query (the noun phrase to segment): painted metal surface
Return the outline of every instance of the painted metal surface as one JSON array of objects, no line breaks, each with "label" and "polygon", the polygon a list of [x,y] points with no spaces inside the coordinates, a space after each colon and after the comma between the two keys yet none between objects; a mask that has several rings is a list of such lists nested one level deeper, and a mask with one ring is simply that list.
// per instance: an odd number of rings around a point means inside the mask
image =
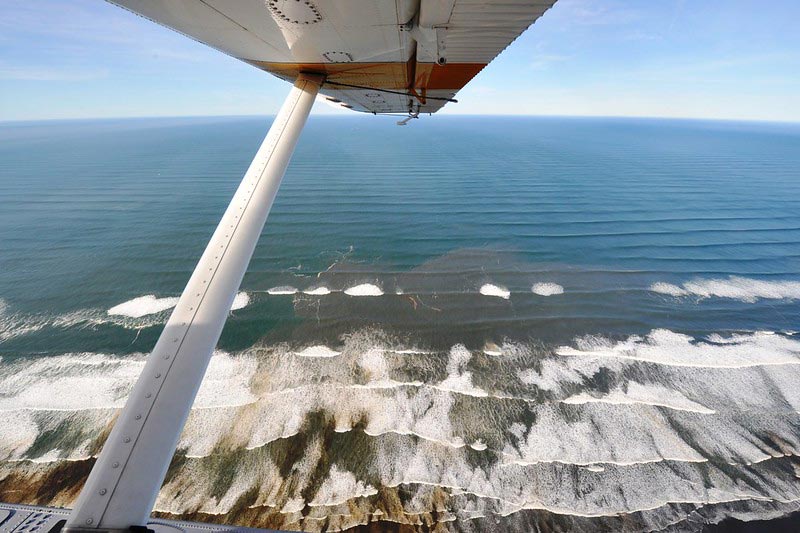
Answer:
[{"label": "painted metal surface", "polygon": [[177,442],[246,269],[260,235],[295,146],[323,79],[316,76],[301,76],[296,82],[222,218],[151,354],[83,489],[68,522],[70,528],[122,529],[146,523],[174,452]]},{"label": "painted metal surface", "polygon": [[[358,111],[379,113],[436,112],[531,24],[554,4],[555,0],[177,0],[110,0],[119,5],[286,80],[293,81],[301,71],[325,74],[327,83],[320,92],[336,100],[337,104]],[[360,87],[346,87],[336,82]]]}]

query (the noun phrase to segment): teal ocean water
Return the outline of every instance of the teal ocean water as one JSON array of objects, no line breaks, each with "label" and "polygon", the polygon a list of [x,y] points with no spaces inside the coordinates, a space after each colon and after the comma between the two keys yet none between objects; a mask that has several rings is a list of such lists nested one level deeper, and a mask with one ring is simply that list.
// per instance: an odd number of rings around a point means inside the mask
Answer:
[{"label": "teal ocean water", "polygon": [[[383,117],[311,117],[247,273],[156,507],[167,516],[314,531],[394,527],[401,531],[703,531],[724,520],[779,519],[800,507],[800,125],[633,119],[442,117],[420,119],[401,129]],[[0,123],[0,500],[68,506],[73,501],[129,389],[271,120],[263,118],[194,118]]]}]

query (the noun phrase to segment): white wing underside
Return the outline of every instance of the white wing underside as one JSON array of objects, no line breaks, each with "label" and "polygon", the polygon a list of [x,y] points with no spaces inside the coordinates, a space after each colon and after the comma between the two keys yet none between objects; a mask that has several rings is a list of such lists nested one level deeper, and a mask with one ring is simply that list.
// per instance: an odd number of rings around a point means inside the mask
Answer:
[{"label": "white wing underside", "polygon": [[552,5],[554,0],[159,0],[112,0],[118,5],[288,81],[294,81],[301,72],[324,74],[327,80],[321,92],[334,103],[353,110],[374,113],[433,113],[454,97],[458,91]]}]

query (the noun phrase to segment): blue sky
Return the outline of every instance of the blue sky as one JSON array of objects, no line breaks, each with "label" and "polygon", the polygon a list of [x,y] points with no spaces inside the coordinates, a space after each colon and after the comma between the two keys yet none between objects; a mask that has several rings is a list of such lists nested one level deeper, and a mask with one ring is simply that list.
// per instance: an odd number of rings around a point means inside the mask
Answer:
[{"label": "blue sky", "polygon": [[[561,0],[458,95],[460,103],[444,108],[450,114],[500,114],[648,116],[800,121],[800,0]],[[262,115],[276,112],[288,89],[286,83],[100,0],[3,0],[0,4],[0,120],[141,116],[221,115]],[[341,112],[319,102],[314,113]]]}]

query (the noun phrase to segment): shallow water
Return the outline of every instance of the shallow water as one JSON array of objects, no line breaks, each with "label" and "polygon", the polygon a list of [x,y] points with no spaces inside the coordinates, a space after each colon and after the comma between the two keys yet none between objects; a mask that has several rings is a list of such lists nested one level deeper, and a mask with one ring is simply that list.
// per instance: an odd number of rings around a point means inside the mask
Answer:
[{"label": "shallow water", "polygon": [[[800,508],[800,198],[800,126],[772,124],[650,120],[434,117],[401,129],[382,119],[312,117],[298,147],[198,398],[156,507],[171,516],[313,531],[399,523],[412,530],[492,531],[698,531],[727,517],[757,519],[781,517]],[[123,401],[270,120],[258,118],[205,118],[0,124],[0,484],[0,500],[65,505],[72,503]]]}]

